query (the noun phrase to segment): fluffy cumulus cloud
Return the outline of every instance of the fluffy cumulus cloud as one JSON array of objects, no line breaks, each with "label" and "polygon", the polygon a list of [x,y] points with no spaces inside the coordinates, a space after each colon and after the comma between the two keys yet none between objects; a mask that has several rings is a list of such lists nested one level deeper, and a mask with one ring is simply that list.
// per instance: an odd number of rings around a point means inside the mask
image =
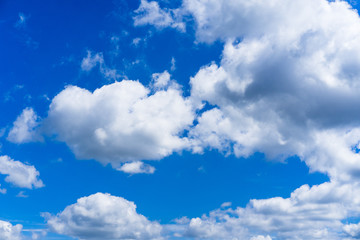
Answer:
[{"label": "fluffy cumulus cloud", "polygon": [[40,119],[32,108],[25,108],[21,114],[17,118],[13,124],[13,126],[10,130],[8,135],[7,140],[14,143],[22,143],[38,141],[42,139],[40,135],[39,135],[37,131],[37,127],[39,126]]},{"label": "fluffy cumulus cloud", "polygon": [[189,236],[207,239],[231,239],[238,235],[241,239],[253,237],[276,237],[276,239],[340,239],[347,236],[358,237],[357,224],[344,225],[340,222],[350,217],[358,217],[360,213],[358,205],[360,158],[359,152],[360,132],[359,110],[360,102],[360,48],[358,43],[360,39],[360,19],[358,14],[346,1],[306,0],[275,0],[271,1],[241,0],[183,0],[182,7],[176,11],[192,17],[195,23],[197,41],[209,43],[219,40],[225,44],[220,64],[211,63],[201,68],[190,80],[192,104],[200,109],[207,103],[214,108],[206,108],[197,119],[198,124],[191,128],[188,136],[191,140],[194,152],[200,153],[209,148],[217,149],[227,154],[234,154],[239,157],[247,157],[256,152],[264,152],[268,159],[281,160],[296,155],[308,165],[311,171],[326,173],[331,181],[311,188],[305,185],[295,190],[289,198],[275,198],[260,200],[252,200],[246,208],[216,210],[206,217],[191,219],[184,234]]},{"label": "fluffy cumulus cloud", "polygon": [[161,234],[162,228],[159,223],[150,221],[145,217],[137,213],[135,204],[120,197],[116,197],[109,194],[99,193],[81,198],[74,204],[67,207],[60,213],[55,216],[47,215],[47,223],[51,230],[54,232],[85,240],[95,240],[102,239],[106,240],[121,239],[162,239]]},{"label": "fluffy cumulus cloud", "polygon": [[228,209],[220,209],[213,211],[208,215],[191,219],[188,221],[177,222],[184,227],[181,232],[181,236],[202,239],[252,239],[272,240],[272,237],[279,239],[295,240],[306,239],[326,239],[333,240],[344,239],[348,235],[353,237],[357,237],[359,233],[359,228],[357,224],[343,225],[341,220],[347,217],[359,214],[360,193],[359,184],[341,184],[334,181],[311,187],[304,185],[294,191],[289,198],[284,198],[278,197],[260,200],[251,200],[245,208]]},{"label": "fluffy cumulus cloud", "polygon": [[22,229],[22,225],[18,224],[16,225],[12,225],[11,223],[4,221],[0,220],[0,240],[20,240],[22,239],[21,234]]},{"label": "fluffy cumulus cloud", "polygon": [[136,212],[135,204],[124,199],[107,194],[99,193],[86,197],[81,198],[74,204],[67,207],[60,213],[54,216],[49,214],[45,215],[47,219],[47,223],[51,231],[80,239],[166,239],[176,237],[183,239],[204,239],[213,240],[217,239],[232,240],[260,240],[283,239],[291,240],[314,239],[326,239],[333,240],[355,238],[359,236],[359,224],[343,225],[342,220],[347,217],[355,217],[360,210],[360,192],[359,183],[345,184],[332,181],[311,187],[304,185],[294,191],[289,198],[274,197],[269,199],[251,200],[245,208],[220,208],[200,217],[189,219],[185,217],[176,220],[174,224],[161,225],[156,222],[152,222]]},{"label": "fluffy cumulus cloud", "polygon": [[[296,154],[306,161],[312,170],[324,172],[336,178],[345,178],[356,175],[360,158],[352,149],[360,139],[359,130],[359,81],[360,73],[357,69],[360,64],[359,54],[360,50],[356,39],[360,39],[360,20],[356,12],[345,2],[309,1],[284,1],[276,0],[263,4],[256,1],[185,1],[184,5],[193,15],[197,23],[197,31],[199,39],[210,41],[220,38],[226,42],[221,63],[203,67],[191,80],[192,96],[197,102],[206,101],[218,107],[203,113],[199,120],[199,124],[192,132],[195,144],[195,152],[207,147],[233,152],[238,156],[248,156],[257,151],[263,152],[271,159],[282,159]],[[242,38],[241,42],[235,42],[236,38]]]},{"label": "fluffy cumulus cloud", "polygon": [[[0,174],[8,175],[5,177],[5,181],[10,183],[17,187],[30,189],[35,188],[40,188],[44,186],[43,182],[39,178],[40,173],[36,169],[34,166],[25,164],[19,161],[16,161],[7,156],[0,156]],[[6,191],[2,190],[0,191],[6,193]]]},{"label": "fluffy cumulus cloud", "polygon": [[181,31],[185,31],[185,23],[183,23],[181,19],[182,15],[180,14],[179,10],[164,9],[160,8],[158,2],[154,1],[141,0],[140,7],[134,12],[137,14],[134,18],[134,22],[135,26],[148,25],[152,25],[160,29],[167,27],[175,28]]},{"label": "fluffy cumulus cloud", "polygon": [[66,142],[79,159],[95,159],[105,164],[110,162],[115,167],[119,167],[122,162],[160,159],[189,146],[189,141],[181,136],[184,130],[193,123],[194,117],[192,106],[189,100],[183,97],[181,91],[173,87],[157,91],[152,94],[150,90],[137,81],[123,80],[123,81],[104,86],[92,92],[75,86],[69,86],[55,97],[52,101],[45,126],[58,136],[59,140]]}]

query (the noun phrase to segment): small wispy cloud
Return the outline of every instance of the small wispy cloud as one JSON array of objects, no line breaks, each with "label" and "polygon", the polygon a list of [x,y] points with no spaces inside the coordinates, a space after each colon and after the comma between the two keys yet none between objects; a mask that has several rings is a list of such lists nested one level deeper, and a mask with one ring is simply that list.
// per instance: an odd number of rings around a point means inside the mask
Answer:
[{"label": "small wispy cloud", "polygon": [[16,23],[15,22],[15,27],[17,28],[21,28],[26,26],[27,22],[27,20],[28,20],[30,16],[26,16],[24,13],[20,12],[19,11],[18,18],[18,19]]}]

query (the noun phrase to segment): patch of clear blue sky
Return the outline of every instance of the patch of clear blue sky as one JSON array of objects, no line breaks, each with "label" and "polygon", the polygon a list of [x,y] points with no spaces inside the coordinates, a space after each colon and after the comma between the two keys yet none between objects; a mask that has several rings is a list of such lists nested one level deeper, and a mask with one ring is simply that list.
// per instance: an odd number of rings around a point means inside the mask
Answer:
[{"label": "patch of clear blue sky", "polygon": [[[95,0],[91,1],[53,0],[49,1],[1,0],[0,5],[0,128],[10,129],[12,123],[25,107],[33,107],[41,117],[46,117],[49,102],[45,96],[52,98],[70,83],[91,90],[112,82],[103,78],[96,69],[87,74],[80,71],[80,64],[87,51],[103,52],[107,66],[116,69],[130,79],[137,79],[145,85],[149,83],[152,73],[170,70],[171,58],[176,59],[176,68],[172,73],[173,78],[183,85],[185,95],[189,94],[189,78],[195,74],[201,66],[221,60],[222,43],[206,44],[194,44],[194,35],[190,22],[187,35],[171,29],[158,31],[151,27],[133,27],[132,13],[139,5],[139,1],[109,1]],[[258,199],[279,196],[288,197],[292,191],[303,184],[319,184],[329,179],[320,173],[309,174],[306,165],[295,157],[288,160],[286,164],[266,161],[261,153],[257,153],[247,159],[239,159],[232,156],[227,157],[215,151],[207,151],[202,155],[194,155],[188,152],[173,155],[157,162],[151,162],[157,169],[154,175],[138,175],[130,176],[93,161],[78,161],[65,144],[52,141],[20,145],[8,143],[4,135],[0,140],[1,146],[1,155],[8,155],[15,159],[35,165],[40,172],[46,187],[34,190],[13,188],[4,181],[4,176],[0,176],[0,185],[8,189],[8,193],[0,196],[0,218],[23,224],[25,228],[44,228],[40,212],[58,213],[81,197],[98,192],[106,192],[136,202],[139,212],[152,220],[168,223],[173,219],[184,216],[197,217],[218,207],[224,202],[232,202],[234,206],[245,206],[250,199]],[[28,19],[23,26],[16,26],[20,12]],[[137,48],[130,44],[134,38],[146,39],[146,43],[142,42]],[[162,5],[170,7],[178,5],[180,1],[162,1]],[[14,197],[23,189],[29,197],[25,198]],[[110,41],[113,36],[118,37],[119,41],[115,44]],[[139,64],[131,64],[137,60]]]}]

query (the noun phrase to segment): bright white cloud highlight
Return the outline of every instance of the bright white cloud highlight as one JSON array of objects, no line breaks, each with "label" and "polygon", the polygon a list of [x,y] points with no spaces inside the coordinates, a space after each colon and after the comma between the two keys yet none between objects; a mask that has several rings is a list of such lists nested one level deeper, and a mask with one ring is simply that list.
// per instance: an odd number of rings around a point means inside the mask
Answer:
[{"label": "bright white cloud highlight", "polygon": [[99,88],[92,93],[79,87],[69,86],[55,97],[52,101],[46,122],[46,128],[57,134],[59,140],[66,142],[79,159],[95,159],[105,164],[110,163],[116,168],[123,162],[142,160],[153,160],[160,159],[190,146],[188,140],[180,136],[192,123],[194,116],[191,102],[183,97],[179,90],[171,87],[167,89],[157,91],[149,96],[150,90],[137,81],[124,80]]},{"label": "bright white cloud highlight", "polygon": [[148,174],[152,174],[155,172],[155,168],[152,166],[144,163],[140,161],[136,161],[134,162],[126,163],[124,164],[119,168],[117,170],[130,174],[138,174],[143,173]]},{"label": "bright white cloud highlight", "polygon": [[120,197],[116,197],[109,194],[98,193],[96,194],[81,198],[74,204],[67,207],[60,213],[55,216],[48,215],[47,223],[51,230],[54,232],[85,240],[96,240],[101,239],[108,240],[119,239],[162,239],[161,234],[162,228],[159,223],[150,221],[145,217],[136,212],[136,205],[132,202]]},{"label": "bright white cloud highlight", "polygon": [[163,73],[156,73],[152,74],[152,77],[153,85],[155,88],[156,89],[162,89],[168,86],[169,85],[171,76],[168,71],[164,71]]},{"label": "bright white cloud highlight", "polygon": [[9,132],[7,139],[9,141],[15,143],[24,143],[43,140],[40,136],[37,131],[37,127],[39,126],[40,119],[37,115],[32,108],[25,108],[22,112],[20,116],[18,116],[16,120],[13,124],[13,126]]},{"label": "bright white cloud highlight", "polygon": [[8,175],[5,177],[5,181],[11,183],[16,187],[32,189],[33,188],[40,188],[44,186],[43,182],[39,178],[40,173],[36,169],[34,166],[25,164],[19,161],[16,161],[7,156],[0,156],[0,174]]},{"label": "bright white cloud highlight", "polygon": [[20,240],[22,239],[21,234],[22,229],[22,225],[18,224],[16,225],[12,225],[11,223],[4,221],[0,220],[0,240]]},{"label": "bright white cloud highlight", "polygon": [[272,238],[271,237],[267,235],[268,236],[259,235],[254,237],[253,237],[249,240],[272,240]]},{"label": "bright white cloud highlight", "polygon": [[176,10],[160,9],[158,2],[154,1],[149,2],[146,0],[141,0],[141,3],[139,7],[135,12],[137,14],[134,18],[134,26],[148,25],[152,25],[160,29],[167,27],[175,28],[181,31],[185,31],[185,24],[181,20],[181,14]]}]

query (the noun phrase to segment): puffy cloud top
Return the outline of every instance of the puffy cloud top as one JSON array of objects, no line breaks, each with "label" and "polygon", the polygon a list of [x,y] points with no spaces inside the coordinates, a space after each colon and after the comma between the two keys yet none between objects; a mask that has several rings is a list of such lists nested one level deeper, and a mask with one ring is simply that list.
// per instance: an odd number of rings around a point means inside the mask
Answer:
[{"label": "puffy cloud top", "polygon": [[21,234],[22,229],[22,225],[18,224],[17,225],[13,225],[10,223],[5,221],[1,221],[0,219],[0,240],[20,240],[22,239]]},{"label": "puffy cloud top", "polygon": [[94,159],[117,166],[122,162],[138,160],[147,160],[160,159],[169,155],[174,151],[182,150],[188,146],[188,139],[180,137],[183,131],[191,125],[194,118],[193,110],[190,101],[182,97],[181,92],[174,88],[158,91],[149,96],[150,90],[137,81],[124,80],[99,88],[92,93],[79,87],[70,86],[61,92],[52,100],[46,125],[58,135],[58,139],[67,143],[79,159]]},{"label": "puffy cloud top", "polygon": [[63,234],[85,240],[95,240],[102,239],[106,240],[121,239],[162,239],[160,235],[162,228],[157,222],[152,222],[142,215],[137,213],[135,204],[120,197],[111,196],[110,194],[97,193],[96,194],[81,198],[74,204],[67,207],[60,213],[55,216],[48,216],[47,223],[50,228],[56,233]]},{"label": "puffy cloud top", "polygon": [[197,25],[198,39],[210,42],[220,38],[225,41],[221,63],[204,66],[191,80],[191,95],[195,102],[206,101],[217,107],[202,114],[197,125],[191,133],[195,144],[194,150],[200,152],[206,147],[211,147],[228,152],[233,152],[238,156],[248,156],[257,151],[263,152],[271,159],[284,159],[295,154],[305,161],[312,170],[327,173],[333,178],[345,180],[358,175],[360,157],[353,150],[359,141],[360,111],[359,83],[360,48],[357,43],[360,39],[360,19],[357,13],[345,2],[340,1],[330,2],[324,0],[308,1],[296,1],[276,0],[267,2],[234,0],[228,1],[196,1],[184,1],[183,6],[194,18]]}]

